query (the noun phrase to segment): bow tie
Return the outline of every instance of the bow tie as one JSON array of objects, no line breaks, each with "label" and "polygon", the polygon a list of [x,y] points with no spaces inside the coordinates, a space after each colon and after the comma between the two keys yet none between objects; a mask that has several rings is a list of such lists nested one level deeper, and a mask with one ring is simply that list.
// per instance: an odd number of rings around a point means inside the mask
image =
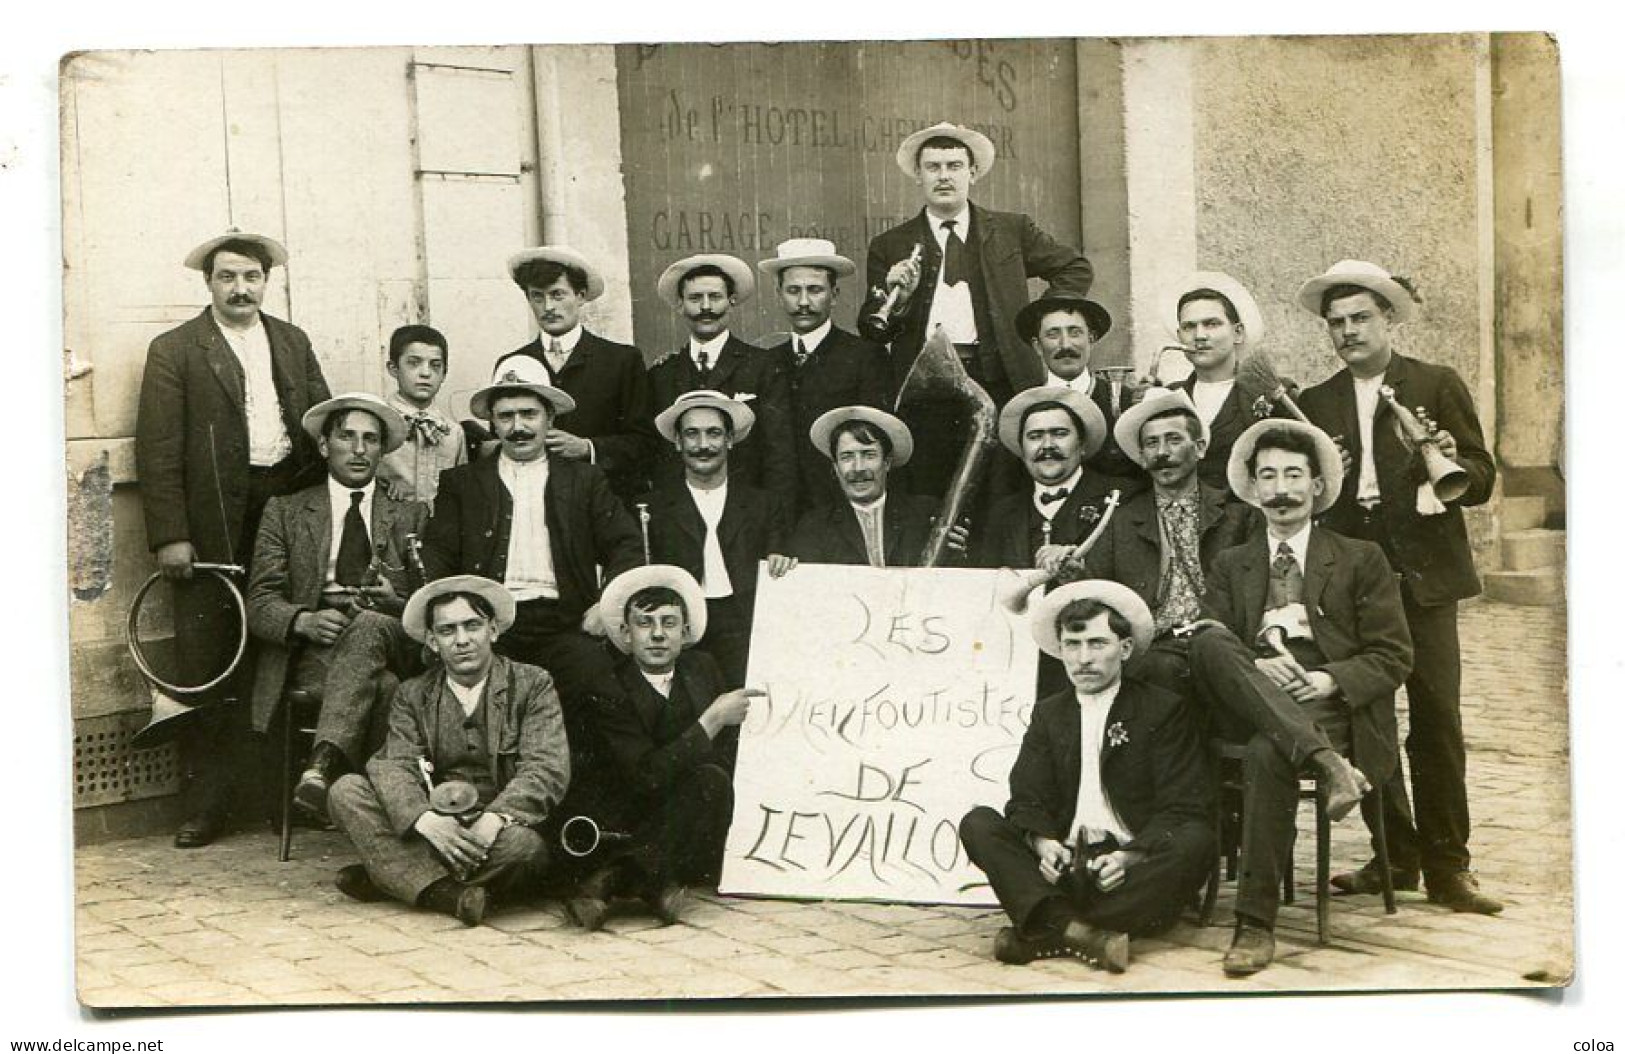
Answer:
[{"label": "bow tie", "polygon": [[1044,505],[1048,505],[1064,501],[1065,499],[1069,497],[1071,492],[1070,488],[1057,488],[1059,489],[1041,492],[1039,498],[1039,502]]},{"label": "bow tie", "polygon": [[450,427],[434,419],[426,413],[418,412],[407,419],[412,431],[419,437],[424,445],[431,446],[438,445],[439,441],[450,434]]}]

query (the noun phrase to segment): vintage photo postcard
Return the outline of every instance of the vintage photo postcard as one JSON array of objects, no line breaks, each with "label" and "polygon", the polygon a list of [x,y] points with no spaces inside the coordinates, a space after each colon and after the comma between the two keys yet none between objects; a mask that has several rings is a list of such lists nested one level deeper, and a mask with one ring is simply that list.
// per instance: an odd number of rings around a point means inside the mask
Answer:
[{"label": "vintage photo postcard", "polygon": [[59,67],[77,996],[84,1008],[244,1007],[1506,989],[1568,986],[1575,971],[1567,668],[1563,174],[1557,43],[1537,32],[1395,36],[944,40],[74,52]]}]

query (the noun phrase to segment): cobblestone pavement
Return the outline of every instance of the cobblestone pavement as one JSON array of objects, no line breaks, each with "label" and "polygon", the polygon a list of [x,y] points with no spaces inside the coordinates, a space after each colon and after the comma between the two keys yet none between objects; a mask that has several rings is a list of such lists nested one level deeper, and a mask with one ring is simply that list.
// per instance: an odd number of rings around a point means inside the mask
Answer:
[{"label": "cobblestone pavement", "polygon": [[[1254,978],[1233,982],[1221,974],[1234,886],[1225,885],[1213,927],[1201,928],[1190,918],[1162,939],[1135,941],[1131,970],[1111,977],[1070,959],[1009,968],[991,960],[992,939],[1004,917],[990,910],[855,903],[746,900],[701,893],[678,926],[662,927],[644,914],[616,915],[601,934],[585,935],[567,924],[557,903],[545,901],[496,914],[480,929],[389,903],[352,903],[332,888],[332,874],[355,858],[340,834],[300,831],[293,861],[278,864],[270,833],[238,834],[206,850],[182,853],[158,837],[100,845],[77,852],[77,982],[80,1001],[97,1008],[130,1007],[820,996],[1492,988],[1559,984],[1571,973],[1573,916],[1564,625],[1561,612],[1481,603],[1464,607],[1465,722],[1470,756],[1475,862],[1485,889],[1508,904],[1500,918],[1457,915],[1402,892],[1397,915],[1385,915],[1377,896],[1334,900],[1330,945],[1316,945],[1314,925],[1312,813],[1300,811],[1299,896],[1280,913],[1278,962]],[[1357,811],[1334,830],[1333,869],[1356,867],[1368,854]]]}]

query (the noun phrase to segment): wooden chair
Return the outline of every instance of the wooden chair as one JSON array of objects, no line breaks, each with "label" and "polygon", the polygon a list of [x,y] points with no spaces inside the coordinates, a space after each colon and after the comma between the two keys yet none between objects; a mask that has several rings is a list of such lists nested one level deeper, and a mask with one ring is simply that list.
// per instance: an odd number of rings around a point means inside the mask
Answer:
[{"label": "wooden chair", "polygon": [[[278,774],[279,842],[278,861],[287,862],[291,856],[293,817],[293,792],[314,741],[317,720],[321,709],[321,695],[319,691],[294,688],[284,692],[282,703],[282,738]],[[304,750],[295,753],[295,738],[304,738]]]},{"label": "wooden chair", "polygon": [[[1226,880],[1235,880],[1239,867],[1246,744],[1214,739],[1210,744],[1215,795],[1215,836],[1220,852],[1212,864],[1199,915],[1204,927],[1212,922],[1223,865]],[[1327,806],[1327,794],[1317,775],[1300,776],[1299,799],[1315,803],[1316,855],[1316,911],[1318,944],[1329,944],[1331,822]],[[1376,820],[1373,834],[1386,914],[1395,914],[1396,908],[1383,816],[1382,786],[1378,783],[1371,792]],[[1295,902],[1294,870],[1289,857],[1283,876],[1282,900],[1287,903]]]}]

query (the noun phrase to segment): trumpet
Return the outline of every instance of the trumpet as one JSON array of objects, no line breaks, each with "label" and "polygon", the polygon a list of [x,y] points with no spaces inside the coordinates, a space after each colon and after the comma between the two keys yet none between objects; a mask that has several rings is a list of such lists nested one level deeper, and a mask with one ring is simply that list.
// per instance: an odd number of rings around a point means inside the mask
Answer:
[{"label": "trumpet", "polygon": [[[884,329],[889,325],[891,317],[903,295],[903,288],[900,283],[886,291],[882,303],[866,316],[866,322],[877,328]],[[918,264],[922,258],[923,246],[919,243],[915,243],[907,262]],[[876,294],[881,293],[881,287],[877,286],[873,289]]]},{"label": "trumpet", "polygon": [[607,847],[629,841],[632,835],[622,832],[606,831],[590,816],[583,814],[567,819],[559,829],[559,843],[566,853],[577,858],[584,858],[592,854],[602,845]]},{"label": "trumpet", "polygon": [[645,565],[653,564],[650,537],[650,527],[651,517],[647,503],[640,502],[636,504],[641,533]]},{"label": "trumpet", "polygon": [[1120,499],[1120,490],[1113,490],[1105,500],[1102,515],[1089,535],[1081,542],[1071,547],[1063,559],[1057,562],[1053,570],[1038,568],[1011,572],[1011,576],[1000,583],[997,595],[999,604],[1013,615],[1021,616],[1026,614],[1031,594],[1037,589],[1050,583],[1067,567],[1078,565],[1099,540],[1110,522]]},{"label": "trumpet", "polygon": [[1393,412],[1396,432],[1407,446],[1421,451],[1429,481],[1438,499],[1444,502],[1455,501],[1464,495],[1470,484],[1467,472],[1456,462],[1445,456],[1439,447],[1435,427],[1426,424],[1414,413],[1399,402],[1392,387],[1384,385],[1379,388],[1379,396]]}]

